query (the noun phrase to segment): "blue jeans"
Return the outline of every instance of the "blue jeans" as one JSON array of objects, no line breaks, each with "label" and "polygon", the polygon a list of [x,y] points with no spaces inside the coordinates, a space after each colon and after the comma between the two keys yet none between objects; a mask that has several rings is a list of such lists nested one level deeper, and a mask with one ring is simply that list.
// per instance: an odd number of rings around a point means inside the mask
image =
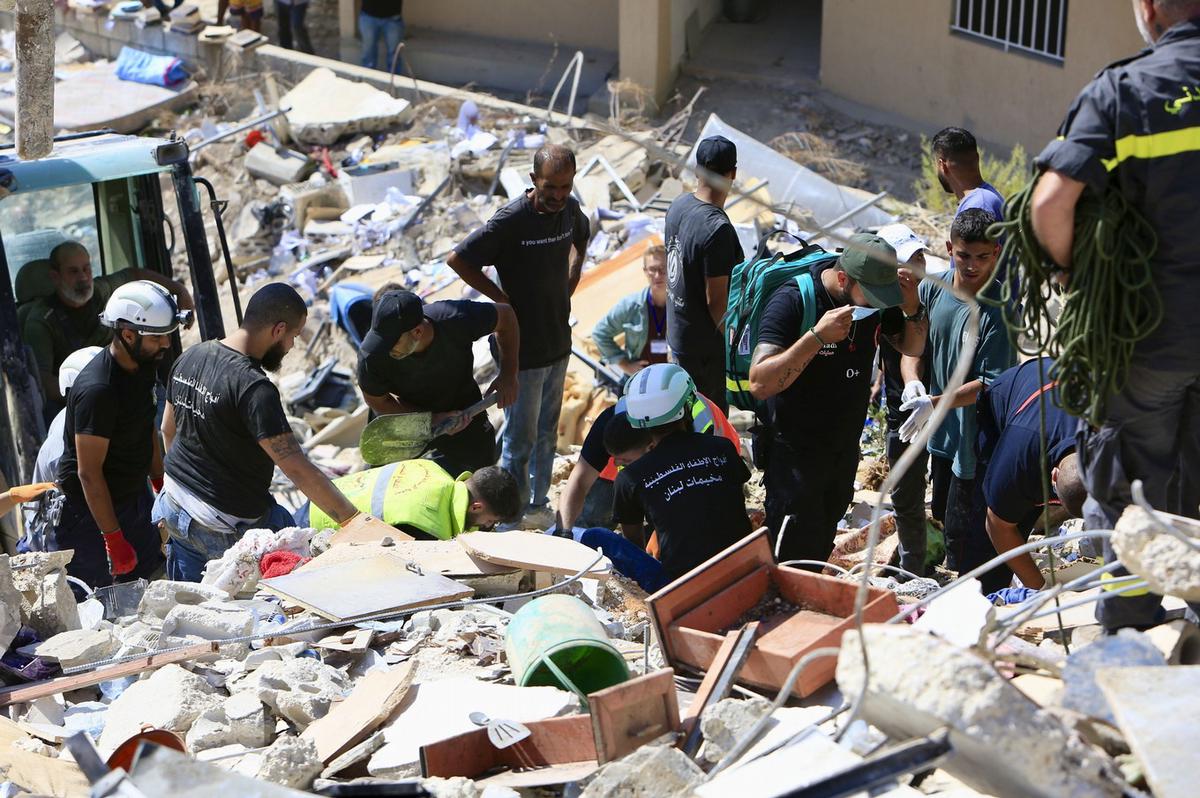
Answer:
[{"label": "blue jeans", "polygon": [[[376,58],[379,44],[382,38],[386,48],[382,68],[385,72],[390,68],[398,46],[404,40],[405,24],[401,16],[387,17],[376,17],[360,11],[359,25],[362,41],[361,66],[372,69],[378,68]],[[395,73],[402,73],[403,58],[396,58]]]},{"label": "blue jeans", "polygon": [[248,524],[240,524],[233,533],[203,525],[196,521],[164,493],[158,496],[154,504],[152,518],[155,523],[161,523],[170,535],[167,544],[167,578],[176,581],[199,582],[208,561],[221,558],[227,549],[233,546],[248,529],[267,528],[275,530],[295,526],[291,514],[275,501],[263,516]]},{"label": "blue jeans", "polygon": [[500,465],[517,479],[518,494],[534,508],[547,504],[556,447],[564,384],[568,358],[564,358],[546,367],[521,370],[518,375],[519,391],[516,403],[505,409],[506,424],[503,435],[503,446]]},{"label": "blue jeans", "polygon": [[662,563],[618,533],[602,528],[590,528],[581,535],[580,542],[587,546],[600,551],[613,562],[615,569],[624,576],[635,580],[642,589],[649,593],[655,593],[669,582],[664,573]]}]

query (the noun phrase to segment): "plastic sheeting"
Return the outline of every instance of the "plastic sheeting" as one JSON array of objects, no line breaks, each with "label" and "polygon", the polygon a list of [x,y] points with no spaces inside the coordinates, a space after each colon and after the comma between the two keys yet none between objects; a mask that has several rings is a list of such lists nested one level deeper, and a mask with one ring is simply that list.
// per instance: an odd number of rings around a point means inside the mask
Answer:
[{"label": "plastic sheeting", "polygon": [[[750,136],[725,123],[715,114],[711,114],[696,141],[720,134],[736,144],[739,181],[753,185],[763,180],[769,180],[768,189],[773,205],[784,206],[793,202],[797,207],[809,210],[822,226],[862,204],[864,198],[842,187],[791,160]],[[841,224],[863,228],[872,228],[896,222],[894,217],[876,208],[867,208]],[[688,157],[688,164],[694,167],[696,163],[695,147]]]}]

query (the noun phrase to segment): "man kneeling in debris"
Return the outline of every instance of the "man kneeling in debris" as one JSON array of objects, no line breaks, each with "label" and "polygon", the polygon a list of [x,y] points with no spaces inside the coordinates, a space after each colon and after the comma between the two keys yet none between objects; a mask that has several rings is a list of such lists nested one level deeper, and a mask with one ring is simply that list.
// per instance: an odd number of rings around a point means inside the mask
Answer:
[{"label": "man kneeling in debris", "polygon": [[[488,530],[519,515],[522,505],[515,478],[499,466],[487,466],[473,473],[462,472],[456,479],[431,460],[418,459],[395,463],[338,478],[333,482],[360,511],[367,512],[417,539],[449,540],[463,532],[477,529]],[[322,529],[338,526],[321,510],[306,503],[295,515],[298,525]]]},{"label": "man kneeling in debris", "polygon": [[[1045,496],[1057,497],[1069,517],[1081,517],[1087,494],[1075,455],[1078,421],[1058,405],[1053,359],[1029,360],[1000,374],[979,398],[976,479],[964,559],[960,564],[963,571],[974,569],[1002,552],[1010,551],[1026,542],[1033,528],[1043,515]],[[1041,590],[1046,582],[1030,554],[1023,554],[980,575],[982,593],[986,595],[1008,587],[1015,572],[1025,587]],[[1042,439],[1043,411],[1045,435],[1044,449]],[[1045,477],[1049,477],[1050,491],[1046,491]]]},{"label": "man kneeling in debris", "polygon": [[[605,444],[619,466],[625,466],[615,479],[613,513],[623,535],[601,528],[588,529],[581,537],[581,543],[605,552],[619,571],[650,592],[658,590],[751,532],[742,489],[751,474],[733,444],[724,437],[699,433],[692,430],[691,409],[697,399],[693,380],[676,364],[657,364],[643,369],[630,382],[626,392],[626,413],[614,416],[605,431]],[[660,561],[646,553],[645,521],[657,532]]]},{"label": "man kneeling in debris", "polygon": [[303,453],[289,424],[277,390],[264,371],[277,371],[305,324],[307,311],[303,298],[288,284],[272,283],[258,290],[249,300],[241,327],[222,340],[206,341],[187,350],[175,364],[170,377],[162,428],[166,451],[165,485],[154,508],[154,518],[169,532],[167,567],[169,579],[184,581],[199,581],[207,561],[221,557],[248,529],[293,527],[292,516],[273,499],[270,489],[276,464],[300,491],[342,525],[352,519],[359,511]]},{"label": "man kneeling in debris", "polygon": [[371,329],[363,340],[358,363],[359,384],[368,407],[382,415],[431,410],[433,426],[452,419],[454,426],[431,441],[424,454],[452,474],[475,470],[496,463],[495,432],[485,412],[472,417],[461,412],[481,399],[481,392],[475,380],[473,342],[495,332],[499,351],[499,375],[488,390],[500,392],[499,407],[506,408],[516,400],[518,389],[518,354],[520,339],[516,316],[510,305],[459,300],[425,303],[415,294],[403,289],[384,292],[375,303]]}]

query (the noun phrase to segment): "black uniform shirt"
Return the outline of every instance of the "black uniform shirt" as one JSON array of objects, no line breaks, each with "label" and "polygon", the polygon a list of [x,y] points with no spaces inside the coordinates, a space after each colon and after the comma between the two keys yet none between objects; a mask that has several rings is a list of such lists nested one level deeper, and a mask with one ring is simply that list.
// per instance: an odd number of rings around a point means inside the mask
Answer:
[{"label": "black uniform shirt", "polygon": [[1037,158],[1038,166],[1053,169],[1101,191],[1113,179],[1124,195],[1150,222],[1158,236],[1158,250],[1153,260],[1156,282],[1165,306],[1165,322],[1137,348],[1141,361],[1155,368],[1189,370],[1200,367],[1200,314],[1194,310],[1200,303],[1200,237],[1196,233],[1197,198],[1200,194],[1200,19],[1173,25],[1152,48],[1102,70],[1075,100],[1059,130],[1059,137],[1048,145]]}]

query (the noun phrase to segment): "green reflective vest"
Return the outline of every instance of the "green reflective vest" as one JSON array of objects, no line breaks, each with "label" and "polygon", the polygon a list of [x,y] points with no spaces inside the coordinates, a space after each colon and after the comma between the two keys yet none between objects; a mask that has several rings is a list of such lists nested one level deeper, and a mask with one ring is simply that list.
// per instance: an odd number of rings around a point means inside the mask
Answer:
[{"label": "green reflective vest", "polygon": [[[408,525],[441,540],[448,540],[463,532],[470,498],[465,482],[471,473],[465,472],[456,479],[430,460],[418,459],[394,463],[337,478],[333,482],[357,509],[370,514],[393,526]],[[337,523],[314,504],[310,504],[310,526],[316,529],[337,528]]]}]

